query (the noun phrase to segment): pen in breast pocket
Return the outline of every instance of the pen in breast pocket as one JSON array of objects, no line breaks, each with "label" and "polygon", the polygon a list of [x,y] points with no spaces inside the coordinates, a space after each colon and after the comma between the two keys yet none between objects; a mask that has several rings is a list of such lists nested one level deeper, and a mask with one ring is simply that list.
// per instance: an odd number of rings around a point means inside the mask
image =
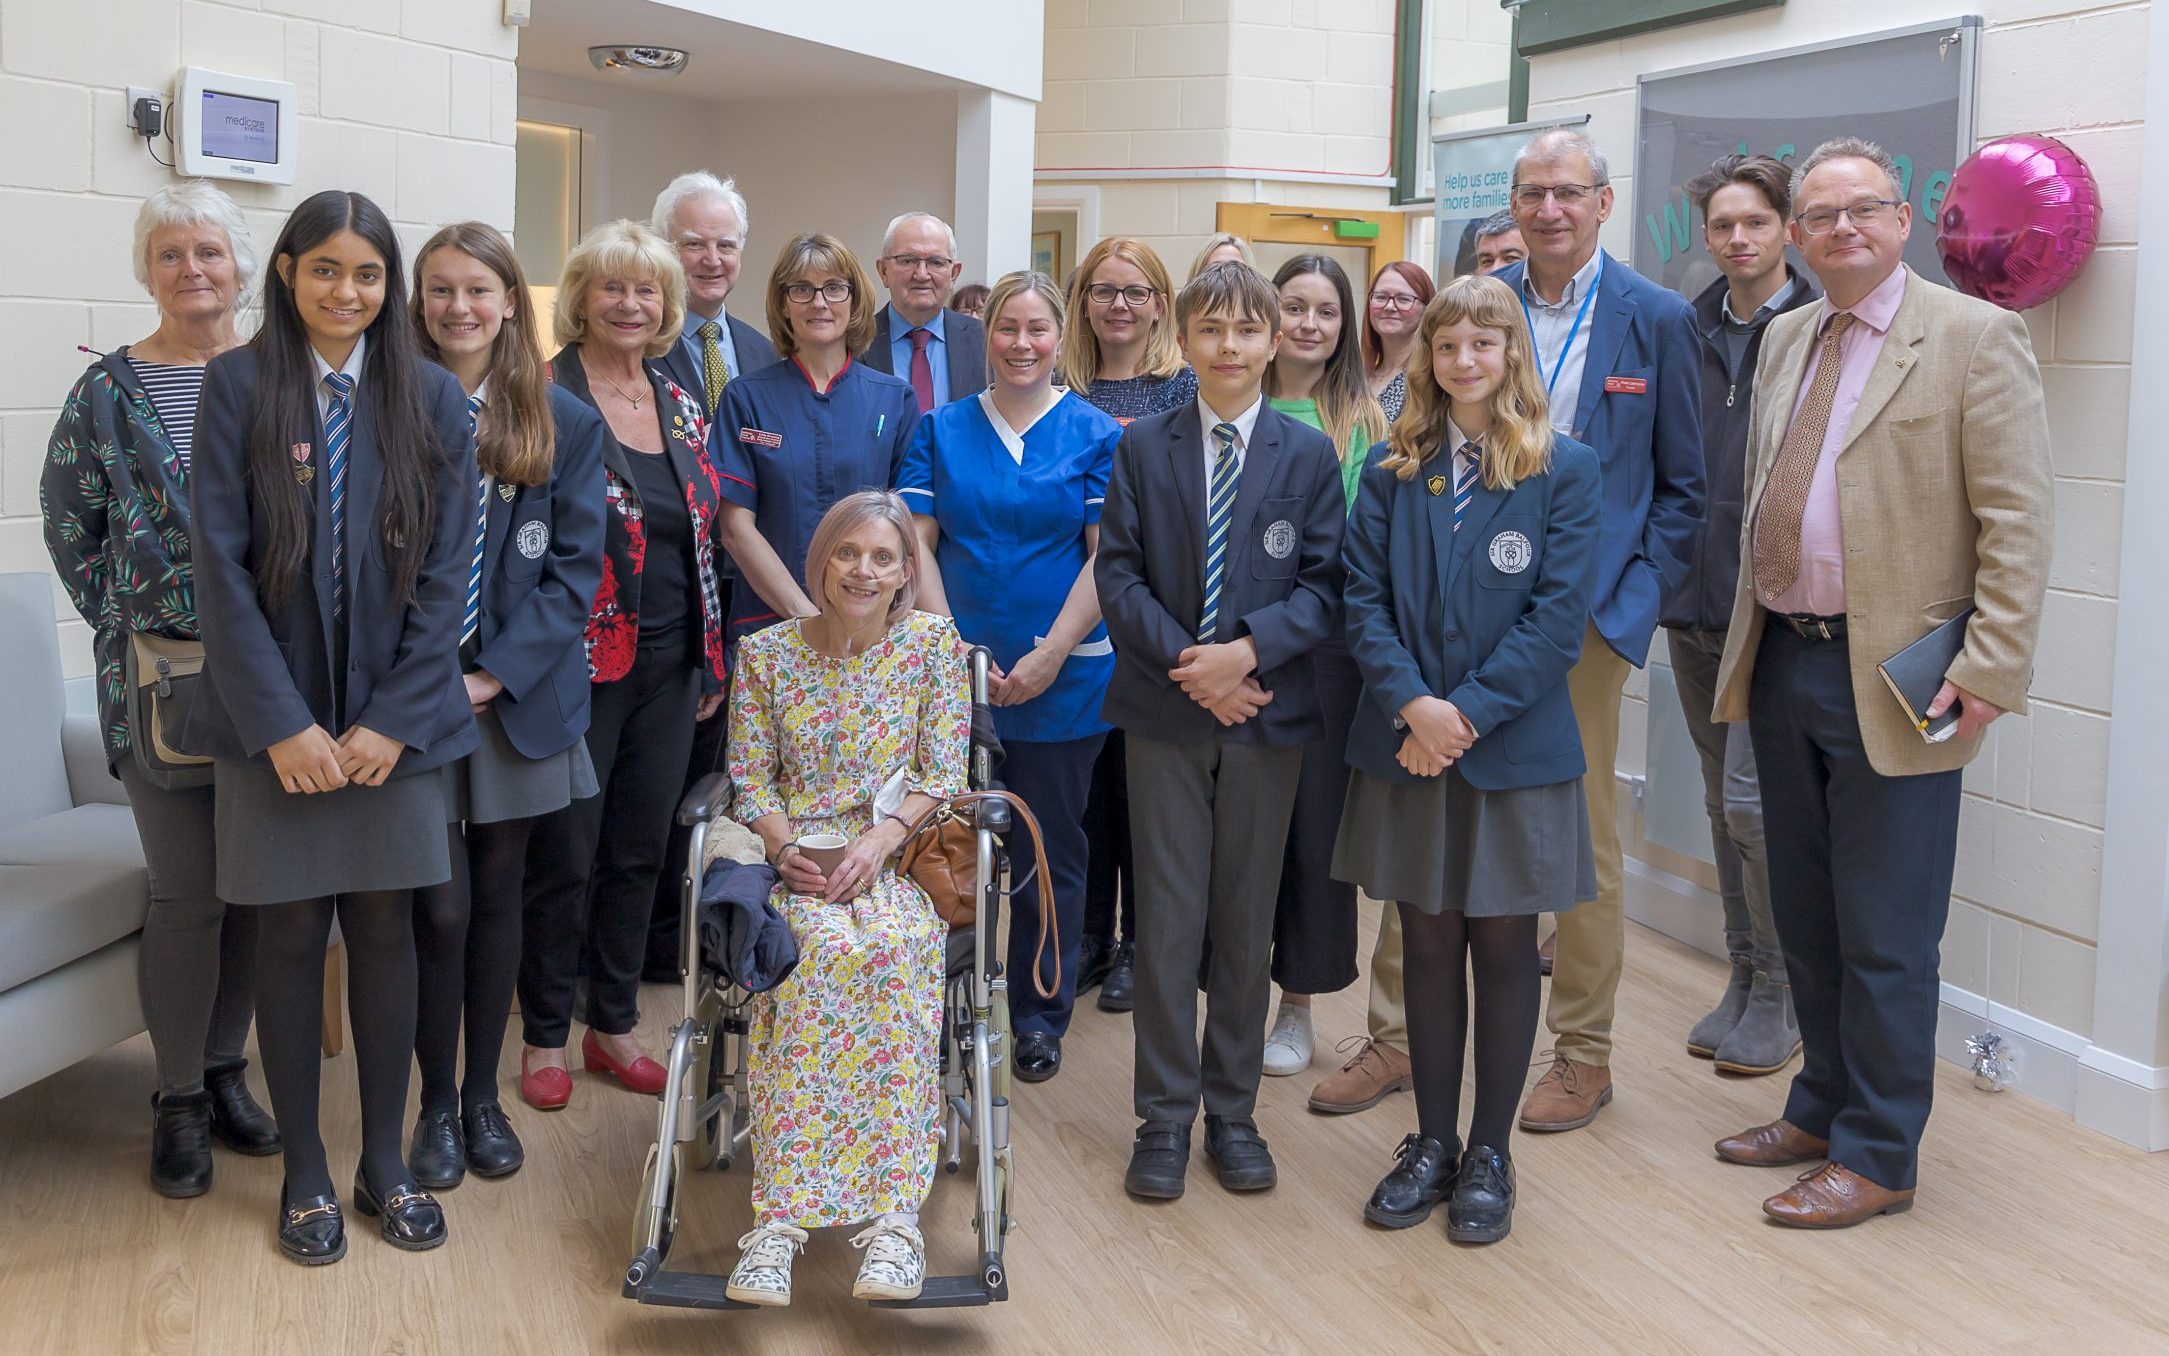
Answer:
[{"label": "pen in breast pocket", "polygon": [[876,438],[880,437],[885,427],[886,416],[883,414],[877,417],[877,421]]}]

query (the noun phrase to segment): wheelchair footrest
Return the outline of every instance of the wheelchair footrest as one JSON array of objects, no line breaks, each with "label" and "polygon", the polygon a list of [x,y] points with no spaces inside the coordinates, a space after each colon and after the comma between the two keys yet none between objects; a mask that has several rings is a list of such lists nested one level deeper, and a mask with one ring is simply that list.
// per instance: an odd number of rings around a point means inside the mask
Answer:
[{"label": "wheelchair footrest", "polygon": [[871,1307],[898,1309],[964,1307],[984,1306],[1007,1299],[1006,1278],[998,1289],[989,1289],[981,1275],[931,1276],[925,1280],[920,1296],[909,1301],[879,1300],[868,1301]]},{"label": "wheelchair footrest", "polygon": [[742,1310],[760,1307],[727,1298],[727,1276],[686,1273],[659,1272],[646,1280],[634,1297],[642,1304],[716,1310]]}]

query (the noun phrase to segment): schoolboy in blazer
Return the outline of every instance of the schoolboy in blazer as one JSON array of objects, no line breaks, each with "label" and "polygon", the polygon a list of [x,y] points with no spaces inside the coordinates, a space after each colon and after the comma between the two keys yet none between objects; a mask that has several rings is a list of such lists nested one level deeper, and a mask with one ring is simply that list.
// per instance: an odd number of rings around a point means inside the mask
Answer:
[{"label": "schoolboy in blazer", "polygon": [[[1340,548],[1346,505],[1337,453],[1326,435],[1273,411],[1261,398],[1264,369],[1278,343],[1279,301],[1273,286],[1246,264],[1205,269],[1177,298],[1177,321],[1187,356],[1200,372],[1200,399],[1130,425],[1119,443],[1102,520],[1094,577],[1117,661],[1102,714],[1125,731],[1138,893],[1135,1108],[1140,1121],[1125,1185],[1133,1195],[1169,1200],[1183,1194],[1192,1123],[1203,1103],[1208,1153],[1226,1190],[1261,1190],[1275,1185],[1277,1171],[1253,1120],[1270,995],[1269,964],[1282,853],[1258,848],[1285,840],[1305,743],[1324,732],[1307,655],[1339,622]],[[1195,1035],[1200,968],[1209,940],[1208,1011],[1202,1051]],[[1228,507],[1224,533],[1215,533],[1213,482]],[[1232,493],[1222,468],[1234,453]]]}]

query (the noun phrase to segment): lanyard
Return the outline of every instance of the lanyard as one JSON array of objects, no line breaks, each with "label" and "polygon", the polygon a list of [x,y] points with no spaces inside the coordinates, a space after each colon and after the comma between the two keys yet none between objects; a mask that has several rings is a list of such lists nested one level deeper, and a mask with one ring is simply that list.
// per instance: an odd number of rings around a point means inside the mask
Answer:
[{"label": "lanyard", "polygon": [[[1585,320],[1601,280],[1602,256],[1600,252],[1598,267],[1586,292],[1557,360],[1553,365],[1546,386],[1547,400],[1552,396],[1568,355]],[[1541,355],[1536,349],[1535,328],[1527,297],[1525,274],[1521,300],[1529,330],[1532,350],[1536,354],[1540,371],[1542,366]]]}]

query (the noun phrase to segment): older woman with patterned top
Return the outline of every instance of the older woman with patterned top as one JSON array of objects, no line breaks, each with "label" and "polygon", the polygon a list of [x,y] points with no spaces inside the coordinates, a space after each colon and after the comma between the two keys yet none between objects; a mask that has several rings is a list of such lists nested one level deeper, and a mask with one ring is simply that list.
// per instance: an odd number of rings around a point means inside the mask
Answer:
[{"label": "older woman with patterned top", "polygon": [[151,336],[98,358],[74,387],[53,432],[40,488],[47,544],[62,585],[94,633],[99,711],[110,765],[126,788],[150,872],[151,892],[139,957],[139,986],[157,1066],[151,1169],[154,1189],[170,1198],[201,1195],[212,1180],[211,1138],[255,1157],[279,1152],[277,1127],[247,1091],[243,1051],[252,1018],[257,916],[251,909],[228,911],[215,892],[212,787],[169,789],[149,779],[135,762],[124,694],[124,657],[133,631],[186,639],[199,635],[194,601],[188,479],[197,405],[208,360],[238,344],[234,310],[258,270],[246,221],[230,197],[205,183],[190,181],[159,188],[136,216],[134,272],[157,304],[159,325]]}]

